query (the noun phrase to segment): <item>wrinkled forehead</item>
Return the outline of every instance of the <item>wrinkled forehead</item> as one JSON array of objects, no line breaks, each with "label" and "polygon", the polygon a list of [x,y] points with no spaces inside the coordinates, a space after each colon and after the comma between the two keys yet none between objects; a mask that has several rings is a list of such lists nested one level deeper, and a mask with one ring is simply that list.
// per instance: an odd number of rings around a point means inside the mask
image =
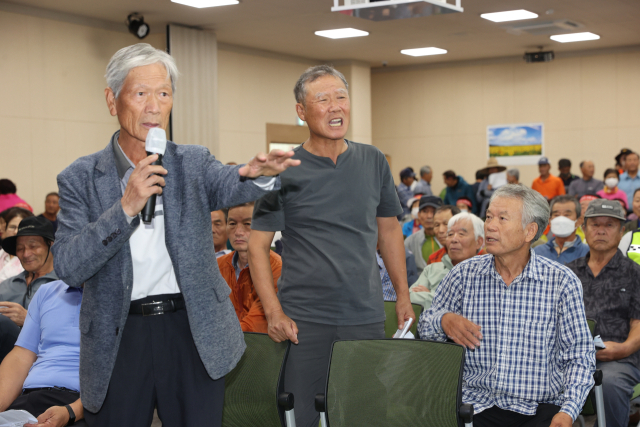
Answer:
[{"label": "wrinkled forehead", "polygon": [[463,219],[459,220],[454,224],[448,227],[449,231],[452,232],[461,232],[459,231],[471,232],[473,229],[473,225],[471,219]]},{"label": "wrinkled forehead", "polygon": [[487,209],[487,213],[490,213],[495,216],[500,215],[505,215],[511,218],[517,217],[521,218],[522,214],[523,202],[522,200],[515,197],[501,197],[499,196],[492,200],[488,208]]},{"label": "wrinkled forehead", "polygon": [[27,245],[38,244],[45,245],[45,241],[44,237],[40,236],[18,236],[16,242],[17,245]]}]

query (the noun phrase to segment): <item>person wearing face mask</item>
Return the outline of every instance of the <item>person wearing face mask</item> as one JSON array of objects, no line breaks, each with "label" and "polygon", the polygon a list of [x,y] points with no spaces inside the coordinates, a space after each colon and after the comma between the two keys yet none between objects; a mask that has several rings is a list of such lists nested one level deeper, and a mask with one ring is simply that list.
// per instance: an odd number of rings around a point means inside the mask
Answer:
[{"label": "person wearing face mask", "polygon": [[459,198],[456,202],[456,206],[461,212],[465,212],[470,213],[472,208],[472,203],[469,198],[463,197]]},{"label": "person wearing face mask", "polygon": [[411,219],[403,224],[402,229],[403,237],[406,238],[421,229],[422,229],[422,226],[418,220],[420,198],[422,197],[422,194],[418,194],[407,201],[407,206],[410,210],[411,215]]},{"label": "person wearing face mask", "polygon": [[612,200],[617,200],[623,202],[623,207],[626,211],[628,208],[628,201],[626,193],[622,190],[618,188],[619,180],[619,174],[617,170],[612,168],[610,168],[605,171],[604,178],[604,189],[595,193],[605,199]]},{"label": "person wearing face mask", "polygon": [[589,246],[576,234],[577,230],[577,222],[581,215],[581,204],[572,196],[556,196],[552,201],[550,207],[551,212],[550,217],[550,237],[547,243],[536,247],[533,249],[536,254],[552,260],[562,264],[566,264],[584,256],[589,252]]}]

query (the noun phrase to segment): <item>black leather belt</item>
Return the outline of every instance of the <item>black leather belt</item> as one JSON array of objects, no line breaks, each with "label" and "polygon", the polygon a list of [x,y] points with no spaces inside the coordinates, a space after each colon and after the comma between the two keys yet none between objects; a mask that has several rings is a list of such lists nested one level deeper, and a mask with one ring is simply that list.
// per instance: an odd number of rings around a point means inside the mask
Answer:
[{"label": "black leather belt", "polygon": [[185,303],[183,298],[177,298],[173,299],[169,299],[164,301],[154,301],[146,303],[140,303],[132,302],[130,306],[129,314],[146,316],[159,315],[167,313],[171,313],[186,308]]},{"label": "black leather belt", "polygon": [[31,388],[23,389],[23,390],[22,394],[25,395],[33,392],[40,391],[63,391],[78,394],[80,393],[77,391],[62,387],[42,387],[40,388]]}]

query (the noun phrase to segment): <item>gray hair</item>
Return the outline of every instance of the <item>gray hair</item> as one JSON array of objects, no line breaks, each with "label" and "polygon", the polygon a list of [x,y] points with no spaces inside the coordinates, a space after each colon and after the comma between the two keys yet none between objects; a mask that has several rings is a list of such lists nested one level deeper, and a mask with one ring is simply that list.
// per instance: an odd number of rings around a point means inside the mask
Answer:
[{"label": "gray hair", "polygon": [[121,49],[114,54],[107,67],[105,76],[108,87],[112,89],[116,98],[118,97],[127,76],[131,69],[138,67],[145,66],[157,63],[161,63],[167,71],[167,77],[170,78],[173,92],[175,92],[175,85],[179,73],[174,59],[167,53],[161,50],[157,49],[146,43],[139,43]]},{"label": "gray hair", "polygon": [[312,82],[323,76],[331,76],[340,79],[344,84],[348,92],[349,86],[344,76],[344,75],[330,65],[319,65],[308,68],[299,78],[294,88],[294,95],[297,103],[304,104],[307,95],[306,86],[307,84]]},{"label": "gray hair", "polygon": [[521,184],[507,184],[494,191],[489,203],[500,197],[522,200],[522,226],[524,230],[528,224],[535,223],[539,226],[537,232],[531,243],[533,243],[539,239],[548,225],[550,214],[550,208],[548,203],[541,194]]},{"label": "gray hair", "polygon": [[480,218],[475,215],[471,213],[466,212],[462,212],[455,215],[449,220],[448,225],[448,230],[450,230],[454,225],[460,221],[470,220],[473,226],[474,236],[476,240],[480,237],[484,238],[484,222]]},{"label": "gray hair", "polygon": [[519,170],[516,168],[512,168],[514,169],[509,169],[506,174],[512,176],[516,178],[516,180],[519,180],[520,174]]},{"label": "gray hair", "polygon": [[430,174],[432,172],[432,168],[431,170],[430,166],[423,166],[422,168],[421,166],[419,173],[420,171],[420,176],[427,174]]},{"label": "gray hair", "polygon": [[551,200],[550,205],[550,210],[552,213],[553,209],[553,208],[556,203],[564,203],[573,202],[574,204],[577,217],[578,219],[581,215],[581,206],[578,200],[576,197],[568,195],[560,195],[562,196],[557,196]]}]

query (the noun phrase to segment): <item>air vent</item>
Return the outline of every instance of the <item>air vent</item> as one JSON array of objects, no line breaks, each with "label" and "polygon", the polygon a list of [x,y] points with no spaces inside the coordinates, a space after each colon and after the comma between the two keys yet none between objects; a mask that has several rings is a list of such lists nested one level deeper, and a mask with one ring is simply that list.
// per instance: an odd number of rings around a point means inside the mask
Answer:
[{"label": "air vent", "polygon": [[517,35],[524,33],[535,35],[548,35],[563,34],[573,32],[584,27],[584,25],[570,20],[558,20],[556,21],[548,21],[524,23],[506,26],[504,27],[509,33]]}]

